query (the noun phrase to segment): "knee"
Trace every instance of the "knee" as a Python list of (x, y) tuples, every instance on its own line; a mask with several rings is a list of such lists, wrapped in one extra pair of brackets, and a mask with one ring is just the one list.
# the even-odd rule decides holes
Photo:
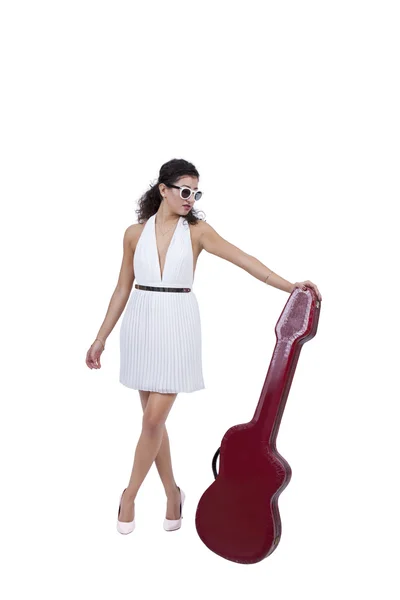
[(143, 416), (142, 421), (142, 429), (149, 434), (156, 434), (163, 429), (165, 421), (163, 417), (155, 412), (151, 413), (151, 411), (146, 411)]

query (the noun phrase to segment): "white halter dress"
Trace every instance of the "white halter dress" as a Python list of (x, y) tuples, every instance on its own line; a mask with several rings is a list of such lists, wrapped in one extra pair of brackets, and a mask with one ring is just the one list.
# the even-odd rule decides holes
[(120, 383), (132, 389), (167, 393), (193, 392), (205, 388), (202, 370), (202, 347), (200, 313), (196, 296), (192, 290), (193, 280), (193, 254), (190, 227), (185, 218), (181, 216), (177, 224), (166, 254), (163, 277), (161, 273), (157, 247), (154, 214), (146, 222), (136, 246), (133, 262), (136, 283), (140, 285), (162, 287), (191, 288), (191, 292), (169, 292), (137, 289), (133, 287), (120, 327)]

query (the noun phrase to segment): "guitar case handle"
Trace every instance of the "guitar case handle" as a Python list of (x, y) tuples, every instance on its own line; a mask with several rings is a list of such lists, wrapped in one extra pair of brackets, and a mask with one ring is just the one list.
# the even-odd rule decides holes
[(215, 479), (217, 478), (218, 474), (216, 468), (216, 464), (217, 458), (220, 452), (220, 448), (218, 448), (212, 460), (212, 468), (214, 475)]

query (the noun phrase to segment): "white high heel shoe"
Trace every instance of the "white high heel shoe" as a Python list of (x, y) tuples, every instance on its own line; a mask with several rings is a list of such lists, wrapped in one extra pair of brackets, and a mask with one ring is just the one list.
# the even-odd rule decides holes
[(165, 518), (164, 520), (164, 524), (163, 526), (165, 531), (171, 531), (179, 529), (181, 526), (182, 518), (183, 518), (182, 514), (182, 510), (185, 499), (185, 495), (182, 489), (178, 487), (180, 494), (181, 499), (180, 506), (180, 518), (176, 520), (169, 519)]
[(119, 533), (124, 534), (128, 534), (132, 532), (134, 530), (135, 526), (135, 519), (132, 520), (134, 521), (129, 522), (125, 522), (119, 521), (119, 517), (121, 508), (122, 497), (124, 492), (126, 488), (125, 488), (122, 493), (120, 499), (118, 512), (117, 529)]

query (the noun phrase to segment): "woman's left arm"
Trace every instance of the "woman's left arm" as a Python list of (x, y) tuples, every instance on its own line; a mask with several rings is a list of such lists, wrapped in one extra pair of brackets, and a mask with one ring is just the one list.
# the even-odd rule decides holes
[(309, 287), (314, 289), (319, 299), (323, 299), (316, 285), (308, 280), (301, 282), (291, 283), (278, 275), (258, 260), (257, 258), (246, 253), (223, 238), (207, 223), (202, 220), (201, 225), (200, 242), (203, 249), (240, 267), (256, 278), (280, 290), (290, 293), (297, 287), (304, 289)]

